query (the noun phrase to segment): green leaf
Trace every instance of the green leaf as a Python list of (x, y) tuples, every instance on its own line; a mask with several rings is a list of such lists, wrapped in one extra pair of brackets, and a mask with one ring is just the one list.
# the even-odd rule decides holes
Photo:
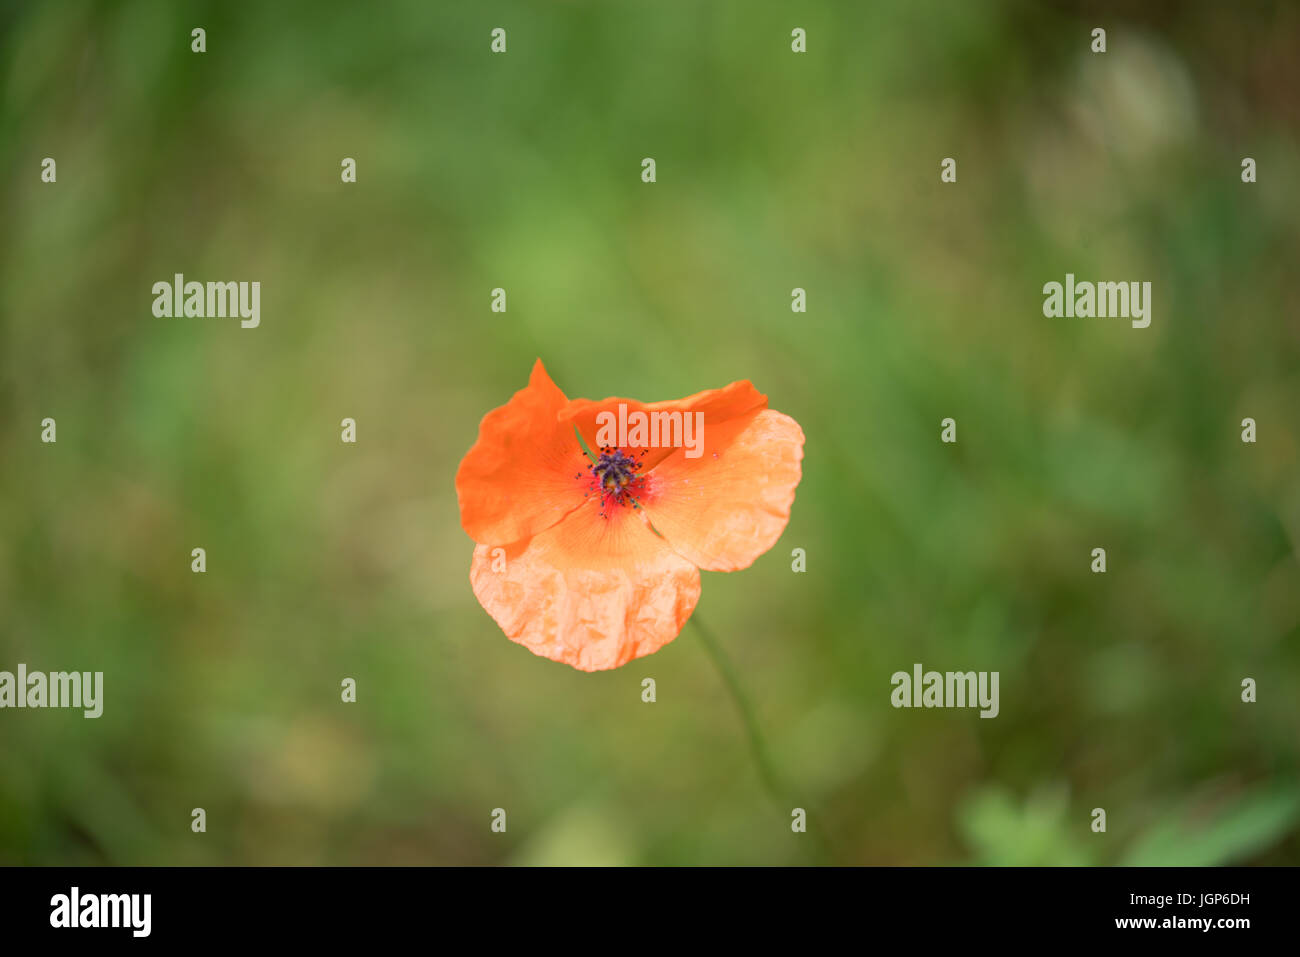
[(1171, 813), (1168, 819), (1150, 830), (1131, 849), (1122, 863), (1131, 866), (1214, 866), (1241, 860), (1277, 842), (1294, 824), (1300, 811), (1300, 791), (1293, 787), (1257, 791), (1242, 798), (1223, 812), (1207, 820), (1197, 821), (1190, 807)]
[(1091, 863), (1090, 848), (1080, 842), (1076, 834), (1072, 832), (1066, 791), (1062, 785), (1039, 787), (1022, 803), (1017, 803), (1008, 792), (999, 788), (985, 788), (968, 795), (958, 807), (956, 821), (960, 833), (973, 852), (973, 863), (986, 866), (1077, 866)]

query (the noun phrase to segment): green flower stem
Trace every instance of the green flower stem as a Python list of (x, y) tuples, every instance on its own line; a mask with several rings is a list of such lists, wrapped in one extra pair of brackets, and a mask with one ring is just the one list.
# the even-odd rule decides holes
[(575, 435), (584, 453), (594, 466), (599, 462), (587, 445), (581, 433), (575, 423), (574, 428)]
[[(770, 798), (785, 811), (791, 810), (793, 806), (788, 792), (778, 777), (753, 710), (741, 686), (734, 667), (722, 646), (703, 623), (699, 615), (695, 614), (691, 619), (700, 635), (703, 643), (719, 672), (742, 718), (762, 783)], [(834, 862), (835, 856), (821, 828), (822, 817), (804, 802), (809, 818), (807, 832), (823, 862)]]
[(762, 783), (772, 798), (779, 803), (784, 804), (786, 795), (772, 764), (766, 745), (753, 711), (741, 687), (734, 668), (724, 649), (701, 620), (697, 612), (691, 619), (700, 634), (705, 647), (722, 677), (740, 713), (745, 726)]

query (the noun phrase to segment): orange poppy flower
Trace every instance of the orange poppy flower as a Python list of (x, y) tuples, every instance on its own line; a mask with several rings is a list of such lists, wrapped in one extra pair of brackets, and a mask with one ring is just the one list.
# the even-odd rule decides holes
[[(643, 403), (628, 399), (568, 400), (537, 360), (526, 387), (482, 419), (478, 439), (459, 465), (456, 483), (462, 526), (476, 543), (469, 576), (475, 596), (508, 637), (539, 655), (588, 671), (610, 669), (656, 651), (677, 636), (697, 604), (701, 570), (730, 571), (747, 567), (776, 542), (786, 525), (800, 478), (804, 435), (793, 418), (767, 408), (767, 399), (746, 380), (670, 402)], [(611, 415), (637, 420), (636, 412), (666, 424), (657, 446), (646, 445), (654, 436), (631, 429), (611, 443)], [(682, 446), (682, 427), (671, 430), (673, 446), (666, 442), (670, 417), (652, 413), (674, 413), (701, 426)]]

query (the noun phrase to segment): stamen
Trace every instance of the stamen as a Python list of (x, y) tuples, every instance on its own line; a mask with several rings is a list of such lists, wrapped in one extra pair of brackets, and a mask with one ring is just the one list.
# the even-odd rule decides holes
[(637, 497), (645, 490), (645, 477), (638, 474), (643, 464), (640, 458), (634, 458), (618, 448), (601, 447), (597, 462), (588, 468), (591, 475), (590, 487), (583, 498), (595, 493), (601, 500), (600, 516), (607, 519), (616, 507), (629, 506), (639, 509), (640, 503)]

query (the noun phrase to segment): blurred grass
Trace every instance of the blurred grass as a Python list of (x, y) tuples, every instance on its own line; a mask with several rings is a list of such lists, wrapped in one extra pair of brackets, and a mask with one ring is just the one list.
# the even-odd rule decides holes
[[(782, 775), (804, 798), (837, 863), (1300, 863), (1296, 818), (1300, 659), (1297, 258), (1300, 13), (1285, 4), (1038, 5), (769, 3), (180, 4), (142, 2), (19, 4), (0, 13), (0, 204), (0, 668), (105, 670), (105, 716), (25, 711), (0, 713), (0, 861), (27, 863), (806, 863), (824, 859), (764, 794), (726, 689), (690, 628), (660, 653), (611, 673), (584, 676), (507, 642), (472, 597), (452, 478), (482, 415), (522, 386), (537, 355), (570, 396), (666, 399), (749, 377), (808, 434), (804, 478), (785, 537), (747, 572), (705, 575), (700, 611), (735, 662)], [(1001, 671), (1000, 717), (891, 709), (889, 675), (912, 665)], [(1040, 288), (1065, 274), (1153, 281), (1153, 325), (1042, 319)], [(150, 285), (173, 275), (262, 281), (262, 326), (152, 319)], [(1108, 28), (1107, 55), (1086, 53), (1090, 28)], [(1090, 548), (1107, 547), (1109, 573), (1088, 574)], [(959, 444), (938, 443), (940, 418), (958, 419)], [(338, 443), (342, 417), (358, 419), (358, 446)], [(487, 53), (494, 26), (508, 28), (508, 55)], [(789, 53), (791, 27), (808, 29), (809, 54)], [(1258, 159), (1259, 183), (1239, 183), (1241, 156)], [(42, 417), (58, 419), (58, 445), (39, 444)], [(42, 157), (58, 159), (58, 185), (38, 182)], [(958, 184), (938, 182), (942, 157), (958, 158)], [(341, 157), (358, 159), (358, 183), (339, 184)], [(358, 679), (358, 704), (338, 702), (342, 677)], [(1239, 421), (1258, 420), (1259, 444), (1240, 444)], [(808, 314), (789, 312), (792, 287), (808, 289)], [(641, 157), (657, 158), (658, 183), (639, 182)], [(1243, 676), (1259, 681), (1259, 703), (1239, 702)], [(208, 834), (189, 833), (194, 806), (208, 809)], [(1088, 831), (1094, 806), (1108, 809), (1108, 834)], [(209, 52), (189, 53), (189, 29), (202, 25)], [(509, 312), (488, 311), (494, 286), (508, 289)], [(208, 549), (208, 573), (188, 571), (194, 546)], [(509, 810), (507, 834), (488, 830), (493, 807)], [(808, 550), (808, 573), (790, 574), (794, 546)], [(657, 678), (658, 703), (640, 703), (644, 676)]]

